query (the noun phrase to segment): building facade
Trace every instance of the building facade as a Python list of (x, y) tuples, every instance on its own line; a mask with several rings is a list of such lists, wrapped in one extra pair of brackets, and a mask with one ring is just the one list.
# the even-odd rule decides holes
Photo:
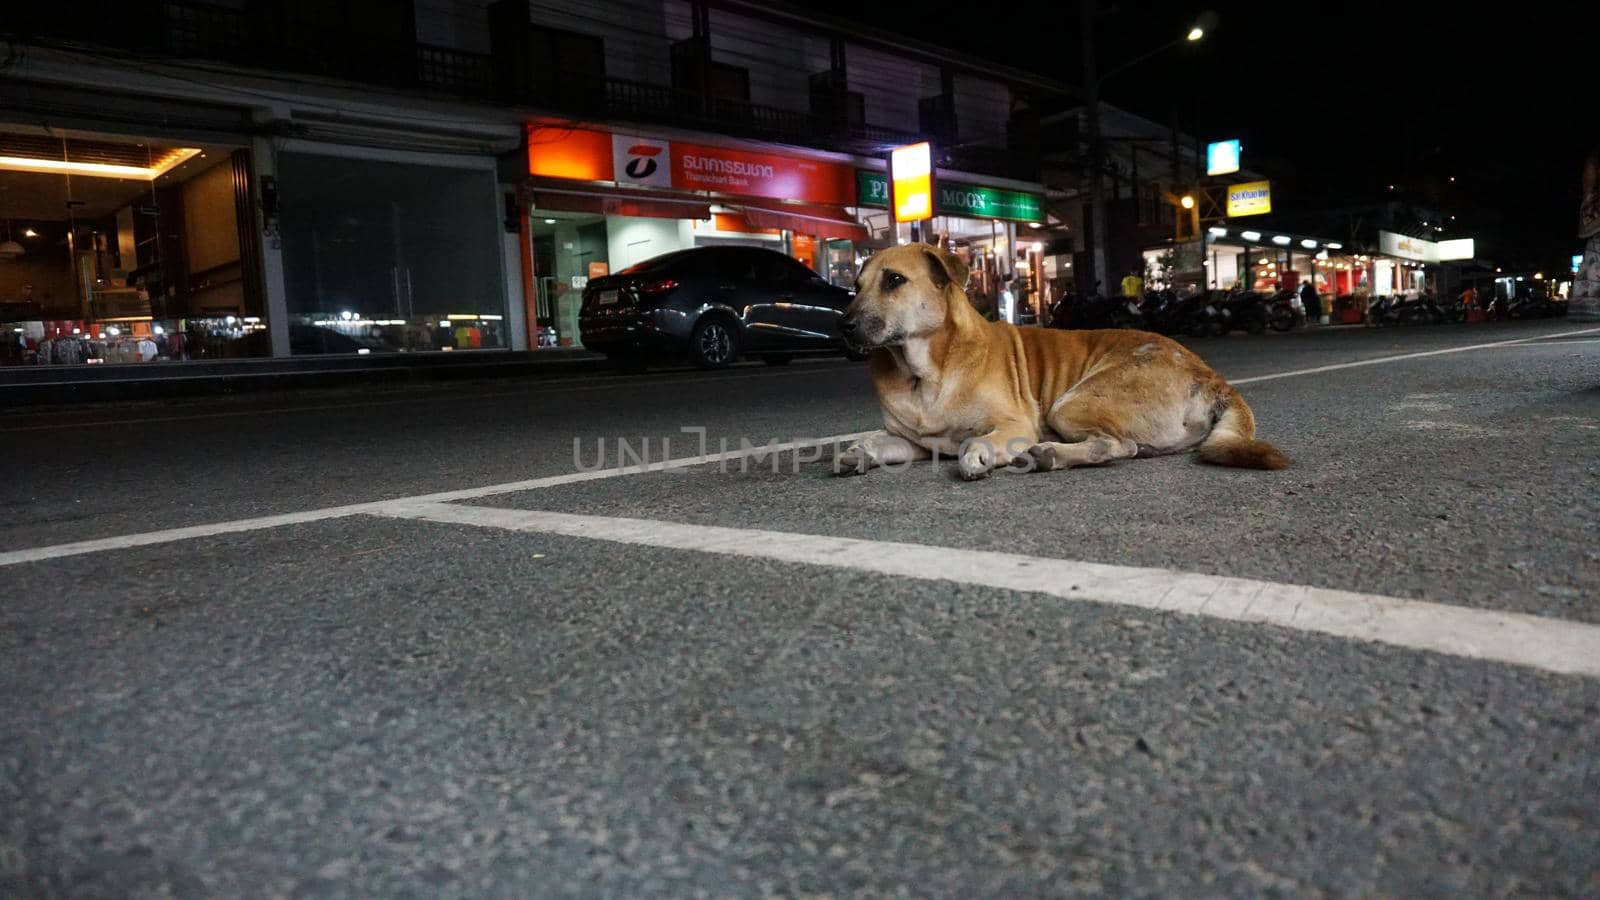
[(987, 271), (1012, 274), (1030, 265), (1017, 229), (1045, 223), (1030, 102), (1064, 87), (851, 26), (737, 2), (649, 0), (572, 4), (517, 0), (210, 0), (123, 0), (61, 10), (34, 8), (7, 21), (0, 53), (0, 221), (22, 251), (0, 257), (0, 307), (9, 364), (132, 363), (306, 355), (525, 349), (577, 344), (575, 301), (585, 279), (673, 249), (715, 242), (760, 243), (793, 255), (837, 283), (848, 279), (862, 255), (904, 236), (887, 222), (877, 198), (886, 149), (918, 139), (934, 141), (948, 199), (937, 222)]

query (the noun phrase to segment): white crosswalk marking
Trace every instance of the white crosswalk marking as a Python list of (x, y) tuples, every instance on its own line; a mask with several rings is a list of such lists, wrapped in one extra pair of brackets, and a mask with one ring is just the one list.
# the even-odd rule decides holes
[(1600, 676), (1600, 626), (1527, 615), (1250, 579), (904, 543), (648, 520), (421, 502), (385, 504), (376, 514), (432, 522), (592, 539), (641, 546), (822, 566), (904, 578), (950, 582), (1276, 626), (1470, 658), (1490, 660), (1575, 675)]

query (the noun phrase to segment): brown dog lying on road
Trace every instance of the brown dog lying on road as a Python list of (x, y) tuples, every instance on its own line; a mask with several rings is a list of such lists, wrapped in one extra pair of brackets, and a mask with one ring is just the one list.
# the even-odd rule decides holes
[(858, 276), (856, 297), (840, 324), (847, 340), (857, 347), (875, 349), (869, 367), (886, 427), (837, 454), (834, 472), (855, 475), (876, 466), (929, 458), (934, 453), (958, 457), (961, 476), (971, 481), (1007, 465), (1046, 470), (1187, 451), (1197, 447), (1200, 460), (1226, 466), (1278, 470), (1290, 461), (1274, 447), (1256, 439), (1253, 413), (1238, 392), (1188, 349), (1160, 335), (1132, 330), (1066, 331), (987, 322), (965, 296), (968, 268), (958, 257), (936, 246), (918, 243), (885, 249), (867, 261)]

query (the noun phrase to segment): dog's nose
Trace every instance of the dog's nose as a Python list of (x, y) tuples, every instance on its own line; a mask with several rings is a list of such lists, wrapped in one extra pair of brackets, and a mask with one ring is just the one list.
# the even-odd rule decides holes
[(854, 314), (845, 314), (839, 321), (840, 330), (843, 335), (849, 337), (856, 335), (859, 327), (859, 318)]

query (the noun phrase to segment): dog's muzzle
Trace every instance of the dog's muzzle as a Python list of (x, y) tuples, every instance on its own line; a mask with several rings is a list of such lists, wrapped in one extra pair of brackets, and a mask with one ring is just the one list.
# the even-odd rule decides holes
[[(846, 343), (853, 348), (863, 350), (871, 349), (884, 345), (882, 334), (885, 326), (881, 319), (873, 316), (864, 316), (858, 313), (848, 313), (839, 319), (839, 329)], [(879, 336), (874, 338), (874, 334)]]

